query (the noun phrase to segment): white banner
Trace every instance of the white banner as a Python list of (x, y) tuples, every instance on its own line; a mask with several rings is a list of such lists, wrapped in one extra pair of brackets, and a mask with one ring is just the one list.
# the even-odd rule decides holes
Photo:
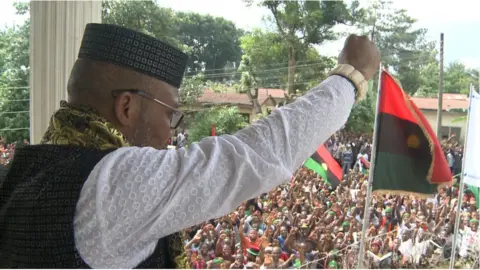
[(472, 94), (470, 104), (468, 120), (468, 128), (466, 136), (467, 139), (466, 144), (467, 149), (464, 158), (465, 158), (464, 177), (464, 183), (475, 186), (480, 187), (480, 168), (479, 164), (480, 158), (480, 95), (476, 92), (472, 90)]

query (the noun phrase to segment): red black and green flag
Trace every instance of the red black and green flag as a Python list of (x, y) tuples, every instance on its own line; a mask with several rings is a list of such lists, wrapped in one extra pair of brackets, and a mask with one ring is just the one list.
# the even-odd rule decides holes
[(427, 120), (408, 95), (406, 95), (391, 75), (384, 70), (381, 75), (381, 88), (378, 112), (378, 119), (375, 163), (373, 175), (373, 185), (372, 190), (376, 192), (403, 193), (407, 192), (419, 194), (432, 194), (436, 192), (438, 185), (452, 184), (452, 175), (438, 140)]
[(332, 156), (328, 151), (324, 145), (321, 145), (317, 150), (310, 158), (305, 161), (304, 166), (309, 169), (315, 172), (322, 177), (323, 180), (331, 184), (333, 188), (336, 188), (342, 180), (342, 169), (336, 160)]
[(370, 162), (363, 157), (360, 157), (360, 160), (363, 166), (363, 172), (361, 173), (367, 173), (370, 168)]

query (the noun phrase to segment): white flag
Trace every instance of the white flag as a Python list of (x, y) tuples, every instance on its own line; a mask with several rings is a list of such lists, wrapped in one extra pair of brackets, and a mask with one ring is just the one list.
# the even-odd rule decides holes
[(480, 187), (480, 167), (478, 162), (480, 161), (480, 95), (476, 91), (472, 90), (472, 94), (470, 104), (468, 120), (467, 140), (466, 145), (467, 149), (464, 158), (465, 158), (464, 177), (464, 183), (475, 186)]

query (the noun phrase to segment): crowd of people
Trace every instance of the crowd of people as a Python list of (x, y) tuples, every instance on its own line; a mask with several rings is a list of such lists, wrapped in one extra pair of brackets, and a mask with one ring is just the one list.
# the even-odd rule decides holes
[[(0, 165), (4, 167), (6, 167), (13, 159), (16, 147), (16, 143), (6, 143), (6, 142), (2, 136), (0, 136)], [(23, 144), (28, 144), (28, 140), (24, 139)]]
[[(289, 184), (285, 184), (266, 194), (246, 202), (230, 215), (204, 223), (184, 231), (185, 249), (190, 268), (198, 269), (228, 269), (339, 268), (353, 268), (357, 266), (362, 229), (367, 188), (368, 170), (359, 159), (369, 160), (371, 152), (371, 139), (368, 135), (339, 132), (333, 136), (324, 144), (343, 169), (344, 175), (343, 181), (335, 188), (315, 173), (305, 168), (299, 168)], [(373, 196), (370, 210), (369, 225), (366, 235), (364, 265), (370, 268), (446, 268), (450, 259), (458, 193), (458, 186), (440, 188), (434, 198), (424, 199), (409, 195), (401, 196)], [(463, 196), (457, 261), (459, 267), (480, 268), (479, 258), (480, 254), (479, 212), (476, 206), (476, 198), (467, 190)], [(443, 141), (446, 156), (453, 173), (457, 174), (461, 172), (462, 148), (454, 136)], [(6, 165), (13, 158), (15, 144), (6, 144), (1, 138), (0, 144), (2, 165)]]
[[(184, 231), (185, 248), (191, 269), (259, 269), (302, 268), (357, 268), (367, 188), (368, 170), (362, 166), (361, 157), (367, 160), (371, 151), (371, 139), (368, 135), (340, 132), (326, 142), (326, 147), (343, 168), (345, 175), (343, 181), (335, 188), (307, 168), (299, 169), (289, 184), (282, 185), (268, 193), (244, 203), (233, 214), (210, 221)], [(447, 268), (451, 252), (459, 186), (455, 186), (439, 188), (435, 197), (425, 199), (409, 195), (397, 196), (387, 194), (383, 196), (373, 196), (368, 220), (369, 226), (366, 232), (366, 251), (363, 264), (371, 268)], [(478, 230), (479, 211), (476, 207), (476, 199), (471, 192), (466, 191), (463, 199), (459, 236), (457, 267), (479, 268), (480, 236)], [(454, 136), (443, 142), (446, 155), (453, 155), (452, 170), (457, 162), (461, 164), (461, 148)]]

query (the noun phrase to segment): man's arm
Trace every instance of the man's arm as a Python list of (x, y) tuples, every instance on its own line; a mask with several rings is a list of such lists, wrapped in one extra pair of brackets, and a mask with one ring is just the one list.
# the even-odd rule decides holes
[[(345, 124), (354, 103), (354, 88), (349, 81), (339, 76), (332, 76), (293, 103), (276, 110), (269, 116), (254, 123), (233, 135), (206, 138), (191, 146), (188, 151), (182, 149), (178, 151), (157, 150), (149, 147), (133, 147), (121, 148), (104, 157), (96, 166), (85, 183), (79, 200), (74, 224), (77, 248), (88, 264), (93, 267), (134, 267), (139, 261), (138, 254), (154, 248), (156, 240), (201, 222), (228, 214), (243, 202), (264, 193), (289, 180), (293, 173), (312, 152), (335, 132)], [(121, 264), (103, 264), (102, 256), (113, 261), (121, 260)]]

